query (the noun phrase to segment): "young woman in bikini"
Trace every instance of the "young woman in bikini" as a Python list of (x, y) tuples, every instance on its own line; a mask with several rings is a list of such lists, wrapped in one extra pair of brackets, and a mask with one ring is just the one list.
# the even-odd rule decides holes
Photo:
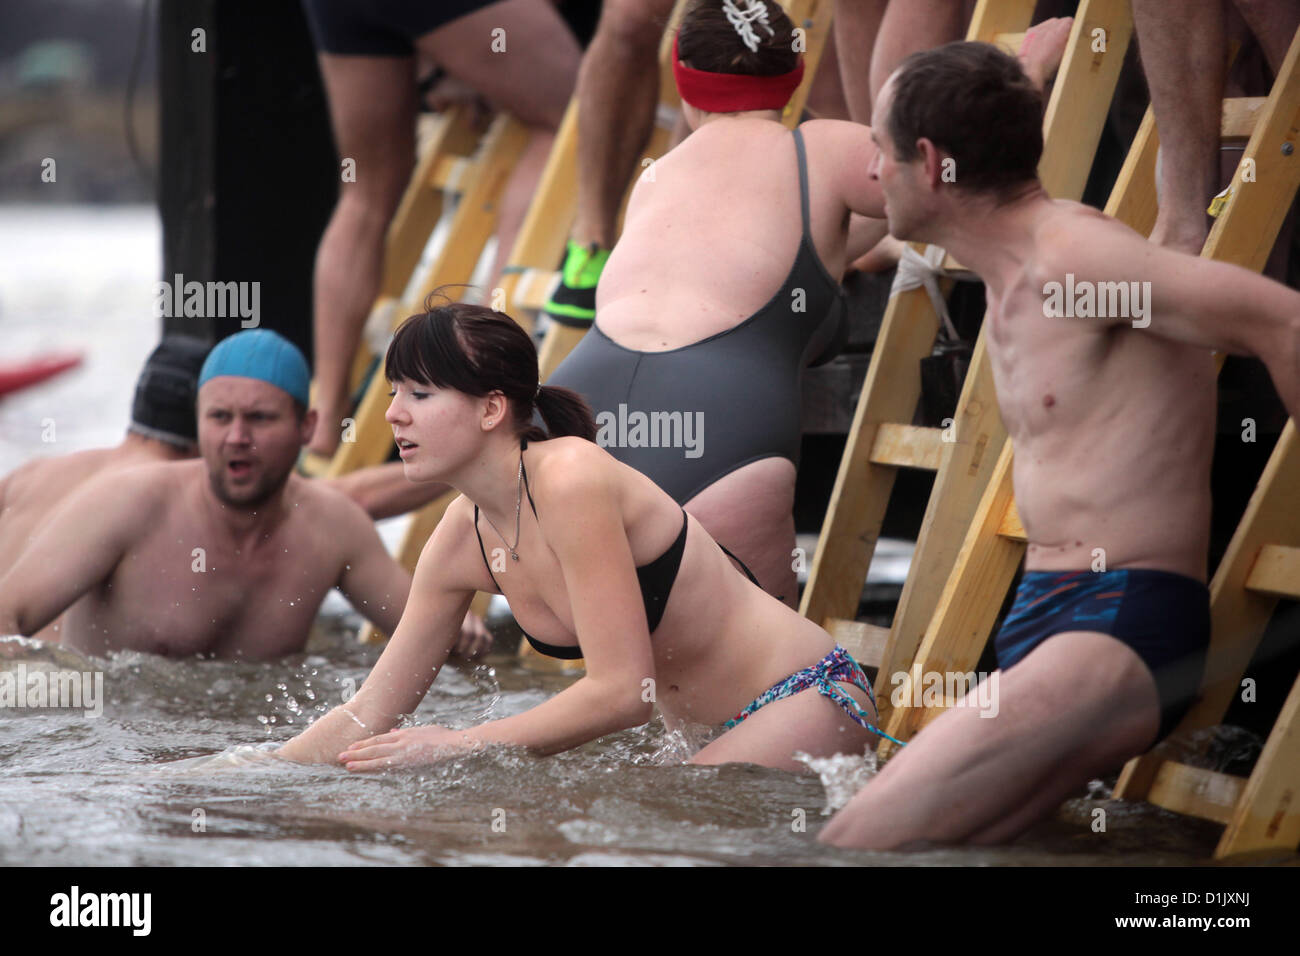
[[(446, 482), (461, 492), (422, 551), (405, 613), (380, 659), (356, 696), (327, 714), (278, 752), (291, 760), (340, 763), (354, 771), (425, 763), (489, 744), (521, 746), (552, 754), (648, 721), (657, 704), (670, 731), (688, 724), (729, 728), (694, 756), (694, 763), (748, 762), (798, 770), (793, 754), (860, 753), (874, 741), (875, 706), (862, 670), (825, 631), (749, 581), (693, 518), (645, 475), (617, 461), (591, 440), (596, 433), (590, 410), (573, 391), (540, 385), (533, 341), (511, 318), (481, 307), (448, 303), (409, 318), (398, 331), (386, 355), (386, 372), (395, 389), (388, 415), (410, 480)], [(544, 653), (585, 658), (586, 674), (557, 695), (526, 712), (461, 731), (426, 725), (392, 731), (401, 717), (414, 711), (444, 664), (475, 591), (502, 591), (529, 638)], [(531, 424), (536, 409), (547, 430)]]

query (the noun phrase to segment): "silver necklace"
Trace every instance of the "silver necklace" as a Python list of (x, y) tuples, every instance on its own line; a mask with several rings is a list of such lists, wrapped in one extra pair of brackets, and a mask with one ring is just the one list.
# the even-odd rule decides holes
[(516, 549), (520, 539), (520, 519), (521, 511), (523, 467), (522, 458), (523, 450), (521, 446), (519, 465), (516, 510), (516, 526), (515, 543), (511, 545), (483, 510), (484, 517), (488, 520), (490, 525), (506, 545), (513, 560), (519, 562), (519, 556)]

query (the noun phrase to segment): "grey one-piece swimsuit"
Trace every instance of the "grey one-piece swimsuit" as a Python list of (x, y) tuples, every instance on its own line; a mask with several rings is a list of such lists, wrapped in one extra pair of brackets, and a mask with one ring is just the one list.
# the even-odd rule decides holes
[[(598, 440), (616, 458), (648, 476), (682, 505), (731, 471), (768, 457), (784, 457), (798, 466), (801, 440), (801, 378), (804, 367), (826, 363), (842, 349), (847, 333), (844, 291), (821, 263), (810, 234), (808, 184), (804, 142), (799, 129), (792, 131), (797, 158), (803, 231), (796, 258), (782, 286), (759, 311), (730, 329), (680, 348), (654, 352), (635, 351), (616, 344), (595, 323), (546, 383), (575, 389), (589, 401), (597, 417)], [(699, 426), (700, 435), (686, 433), (686, 425)]]

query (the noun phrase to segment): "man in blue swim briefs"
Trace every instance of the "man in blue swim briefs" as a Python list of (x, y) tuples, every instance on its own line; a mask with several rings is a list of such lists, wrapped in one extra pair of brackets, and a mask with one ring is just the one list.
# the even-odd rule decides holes
[[(142, 388), (162, 376), (170, 386), (145, 388), (145, 399), (170, 401), (171, 392), (182, 392), (193, 402), (193, 375), (198, 374), (198, 459), (168, 462), (145, 456), (140, 463), (108, 468), (67, 491), (66, 500), (45, 508), (18, 559), (0, 579), (0, 634), (35, 634), (65, 611), (62, 643), (95, 654), (128, 648), (179, 657), (194, 655), (269, 659), (302, 650), (325, 592), (338, 585), (362, 614), (388, 633), (397, 623), (409, 592), (410, 576), (388, 556), (367, 513), (339, 489), (292, 474), (296, 456), (317, 418), (307, 410), (309, 375), (303, 354), (276, 333), (262, 329), (243, 331), (217, 344), (198, 370), (193, 350), (171, 351), (142, 378)], [(180, 446), (195, 420), (140, 407), (139, 394), (134, 419)], [(17, 492), (8, 480), (0, 485), (6, 526), (21, 522), (9, 507)]]
[[(1216, 387), (1212, 350), (1260, 356), (1292, 417), (1300, 411), (1300, 294), (1241, 268), (1161, 248), (1092, 208), (1047, 197), (1035, 173), (1042, 148), (1040, 96), (1013, 58), (986, 44), (956, 43), (908, 57), (880, 92), (872, 135), (880, 147), (873, 169), (884, 193), (891, 234), (941, 245), (987, 283), (987, 341), (1001, 414), (1014, 444), (1014, 490), (1028, 542), (1023, 583), (996, 643), (1001, 671), (997, 715), (984, 720), (978, 707), (952, 707), (916, 736), (824, 829), (819, 839), (840, 846), (890, 849), (919, 840), (986, 843), (1010, 839), (1091, 780), (1150, 748), (1178, 722), (1199, 690), (1209, 632), (1206, 574)], [(1065, 289), (1078, 301), (1091, 294), (1092, 309), (1064, 308)]]

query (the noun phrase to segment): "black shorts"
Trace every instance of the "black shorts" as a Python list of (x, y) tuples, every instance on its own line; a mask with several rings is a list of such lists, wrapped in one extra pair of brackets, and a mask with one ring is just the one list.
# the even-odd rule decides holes
[(1209, 591), (1204, 583), (1177, 573), (1153, 569), (1118, 569), (1105, 572), (1032, 571), (1024, 573), (1014, 604), (995, 640), (999, 667), (1008, 670), (1054, 634), (1070, 631), (1091, 631), (1112, 635), (1135, 651), (1151, 673), (1156, 684), (1161, 714), (1157, 742), (1169, 735), (1198, 698), (1210, 637)]
[(414, 52), (414, 40), (450, 22), (499, 1), (495, 0), (302, 0), (317, 51), (340, 55), (411, 56)]

